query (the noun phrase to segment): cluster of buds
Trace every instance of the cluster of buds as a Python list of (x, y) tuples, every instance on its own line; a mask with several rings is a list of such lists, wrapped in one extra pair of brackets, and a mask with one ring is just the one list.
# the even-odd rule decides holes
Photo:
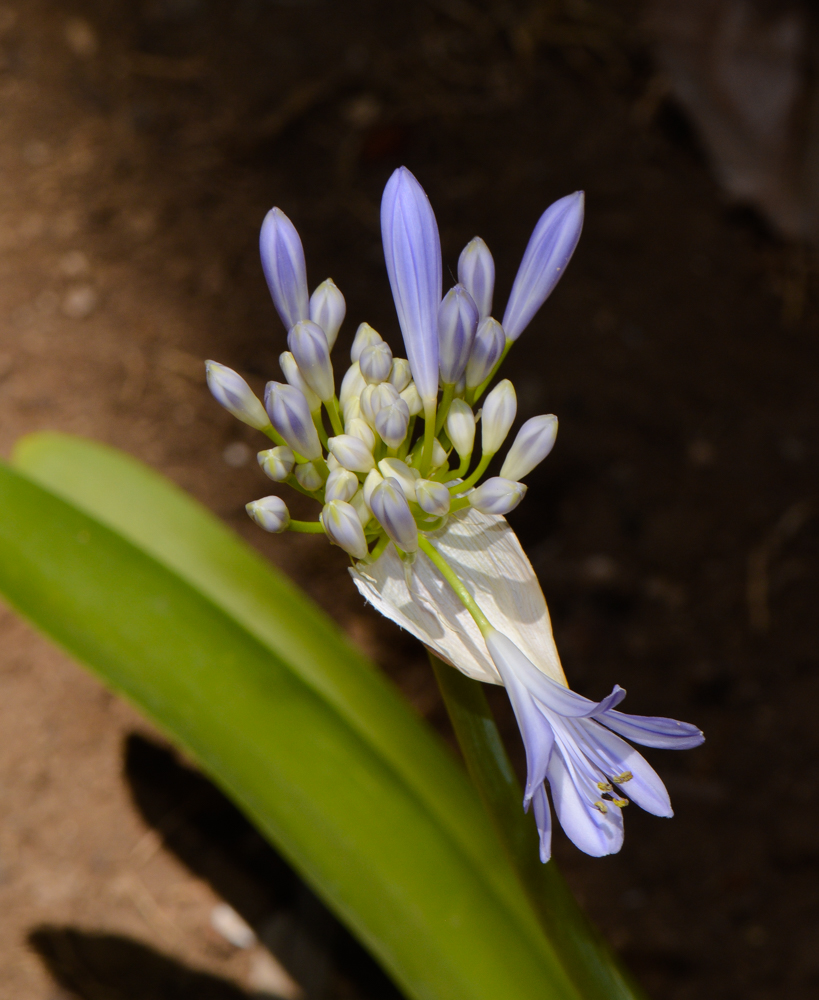
[(532, 417), (522, 425), (496, 476), (483, 478), (492, 459), (503, 448), (518, 412), (513, 384), (505, 378), (486, 393), (505, 355), (557, 283), (579, 239), (583, 214), (582, 192), (563, 198), (546, 211), (532, 235), (501, 323), (492, 316), (495, 271), (493, 258), (484, 241), (476, 236), (463, 250), (458, 261), (458, 283), (442, 296), (442, 264), (437, 224), (428, 198), (412, 174), (402, 167), (390, 178), (381, 204), (384, 251), (407, 357), (394, 357), (390, 345), (367, 322), (359, 325), (353, 340), (350, 361), (337, 388), (332, 353), (346, 310), (345, 297), (330, 278), (309, 294), (303, 246), (294, 225), (278, 207), (271, 210), (263, 222), (260, 241), (262, 262), (269, 289), (287, 333), (288, 350), (279, 359), (284, 380), (267, 383), (263, 405), (239, 374), (214, 361), (207, 361), (207, 380), (214, 397), (236, 417), (266, 434), (275, 446), (258, 453), (259, 464), (270, 480), (286, 484), (321, 503), (317, 521), (294, 521), (280, 496), (268, 496), (247, 505), (249, 516), (266, 531), (323, 532), (356, 561), (375, 561), (390, 543), (410, 562), (425, 535), (440, 530), (449, 516), (468, 507), (492, 515), (506, 515), (518, 505), (528, 489), (521, 481), (552, 451), (558, 420), (551, 414)]

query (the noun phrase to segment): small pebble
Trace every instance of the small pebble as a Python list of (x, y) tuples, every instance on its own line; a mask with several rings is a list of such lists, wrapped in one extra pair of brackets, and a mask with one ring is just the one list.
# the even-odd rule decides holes
[(64, 36), (67, 45), (73, 54), (80, 58), (89, 58), (95, 55), (98, 49), (98, 39), (96, 33), (90, 23), (81, 18), (71, 18), (66, 22)]
[(98, 303), (98, 295), (93, 286), (85, 284), (72, 287), (65, 295), (62, 302), (62, 311), (65, 316), (74, 319), (82, 319), (91, 315)]
[(228, 903), (219, 903), (212, 909), (210, 917), (211, 926), (216, 932), (236, 948), (245, 949), (251, 948), (256, 942), (256, 936), (254, 931), (240, 915)]

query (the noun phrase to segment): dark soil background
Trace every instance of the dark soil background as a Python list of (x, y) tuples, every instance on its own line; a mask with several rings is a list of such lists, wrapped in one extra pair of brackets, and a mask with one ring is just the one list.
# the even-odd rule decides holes
[[(258, 387), (275, 374), (285, 337), (266, 291), (257, 256), (258, 224), (274, 203), (300, 228), (312, 286), (330, 274), (347, 297), (348, 318), (335, 353), (341, 359), (358, 321), (368, 320), (399, 348), (377, 226), (380, 192), (391, 171), (403, 162), (419, 177), (435, 205), (448, 270), (469, 238), (482, 235), (495, 255), (502, 304), (533, 224), (550, 201), (581, 187), (587, 192), (587, 225), (568, 274), (508, 359), (522, 417), (553, 411), (561, 418), (559, 441), (512, 520), (541, 577), (568, 676), (576, 690), (598, 698), (617, 681), (629, 690), (628, 710), (677, 717), (702, 726), (708, 742), (695, 752), (648, 754), (667, 782), (678, 815), (666, 822), (629, 810), (625, 848), (615, 858), (587, 859), (559, 834), (556, 859), (591, 916), (655, 1000), (809, 998), (819, 990), (819, 739), (816, 726), (819, 521), (815, 392), (819, 303), (814, 251), (777, 240), (751, 212), (725, 204), (687, 121), (664, 96), (635, 3), (436, 0), (406, 4), (193, 0), (33, 2), (0, 8), (0, 434), (5, 455), (19, 434), (45, 427), (68, 429), (124, 447), (191, 490), (299, 581), (392, 676), (418, 710), (450, 739), (437, 691), (420, 647), (360, 604), (339, 553), (316, 539), (265, 537), (246, 520), (242, 504), (269, 491), (252, 455), (261, 442), (219, 410), (204, 388), (200, 360), (210, 356), (239, 369)], [(0, 997), (15, 1000), (288, 997), (381, 998), (398, 996), (383, 975), (224, 799), (127, 708), (18, 621), (2, 611), (0, 762)], [(255, 927), (260, 943), (236, 949), (210, 927), (210, 913), (224, 899)], [(491, 697), (518, 766), (523, 755), (503, 690)]]

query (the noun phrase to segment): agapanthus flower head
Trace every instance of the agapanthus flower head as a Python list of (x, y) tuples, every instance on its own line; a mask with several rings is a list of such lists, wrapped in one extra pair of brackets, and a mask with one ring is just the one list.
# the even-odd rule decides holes
[(672, 815), (663, 782), (626, 740), (645, 745), (681, 749), (697, 745), (703, 737), (695, 727), (669, 719), (629, 716), (616, 709), (626, 692), (617, 687), (598, 703), (570, 691), (555, 646), (545, 601), (530, 563), (505, 518), (527, 495), (523, 479), (553, 450), (558, 419), (552, 414), (530, 416), (520, 428), (496, 476), (485, 477), (491, 461), (502, 449), (518, 415), (513, 383), (505, 378), (489, 390), (503, 357), (554, 288), (572, 254), (582, 228), (583, 198), (580, 192), (555, 202), (541, 217), (527, 247), (501, 324), (491, 316), (495, 266), (485, 242), (475, 237), (458, 260), (459, 284), (441, 299), (442, 260), (437, 225), (426, 194), (411, 173), (402, 167), (389, 179), (382, 202), (382, 231), (387, 270), (408, 358), (396, 358), (380, 334), (366, 323), (359, 324), (337, 398), (330, 352), (345, 312), (344, 296), (328, 278), (308, 300), (303, 250), (293, 224), (276, 208), (266, 217), (261, 238), (263, 263), (273, 297), (287, 329), (289, 348), (279, 359), (287, 383), (268, 382), (264, 408), (241, 376), (214, 362), (208, 362), (208, 383), (216, 399), (235, 416), (269, 436), (276, 446), (258, 453), (264, 473), (313, 497), (321, 514), (313, 522), (293, 522), (282, 499), (268, 496), (248, 504), (248, 513), (264, 530), (322, 532), (352, 558), (351, 576), (362, 595), (385, 615), (418, 637), (431, 651), (473, 679), (506, 686), (526, 747), (527, 779), (523, 805), (534, 812), (544, 862), (551, 853), (551, 802), (566, 833), (584, 851), (598, 856), (619, 850), (623, 834), (622, 810), (630, 799), (658, 816)]

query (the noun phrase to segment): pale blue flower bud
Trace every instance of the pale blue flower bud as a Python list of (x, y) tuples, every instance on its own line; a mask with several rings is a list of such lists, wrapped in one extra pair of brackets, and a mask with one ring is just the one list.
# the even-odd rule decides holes
[(298, 389), (292, 386), (272, 381), (267, 384), (265, 394), (265, 407), (274, 427), (294, 452), (311, 461), (322, 457), (321, 444), (305, 397)]
[(371, 513), (365, 501), (363, 490), (359, 489), (349, 502), (354, 508), (358, 517), (363, 529), (368, 524), (372, 517)]
[(561, 278), (580, 238), (584, 213), (584, 192), (576, 192), (555, 202), (544, 212), (533, 231), (514, 282), (504, 315), (502, 324), (507, 337), (513, 341), (519, 337)]
[(513, 510), (521, 501), (527, 490), (527, 485), (498, 477), (492, 477), (468, 494), (468, 499), (470, 506), (485, 514), (504, 515)]
[(294, 474), (297, 481), (303, 488), (309, 492), (314, 492), (320, 489), (324, 482), (324, 478), (313, 462), (299, 464), (295, 468)]
[(492, 455), (498, 451), (509, 432), (516, 416), (517, 402), (514, 387), (510, 380), (504, 379), (487, 396), (481, 413), (482, 439), (482, 448), (484, 453)]
[(290, 516), (286, 504), (279, 496), (269, 496), (246, 504), (246, 510), (248, 514), (255, 523), (266, 531), (274, 533), (280, 533), (286, 530), (290, 522)]
[(295, 358), (290, 351), (282, 353), (279, 357), (280, 366), (288, 384), (300, 390), (305, 398), (312, 414), (321, 409), (321, 400), (305, 381), (299, 368)]
[(364, 348), (359, 357), (359, 366), (362, 377), (369, 384), (379, 384), (387, 380), (391, 372), (393, 361), (392, 351), (387, 343), (383, 341), (381, 343), (370, 345)]
[(323, 402), (333, 399), (335, 392), (333, 370), (326, 337), (321, 328), (308, 319), (295, 324), (288, 334), (288, 344), (306, 383)]
[(311, 296), (309, 304), (309, 318), (322, 329), (326, 337), (329, 350), (333, 348), (339, 331), (346, 314), (346, 303), (343, 295), (332, 280), (328, 278), (318, 286)]
[(404, 166), (393, 173), (384, 190), (381, 207), (381, 228), (386, 265), (408, 359), (421, 398), (429, 405), (436, 400), (438, 389), (438, 357), (437, 312), (442, 292), (442, 267), (440, 241), (434, 213), (427, 197), (417, 180)]
[(376, 427), (376, 418), (379, 411), (383, 406), (389, 406), (398, 401), (400, 397), (394, 386), (389, 383), (382, 383), (378, 385), (368, 385), (361, 394), (360, 401), (362, 416), (372, 427)]
[(259, 452), (257, 456), (258, 463), (266, 475), (273, 481), (282, 482), (292, 474), (295, 461), (293, 452), (288, 446), (277, 446), (277, 447)]
[(301, 241), (295, 228), (287, 216), (279, 209), (274, 207), (265, 217), (260, 234), (260, 250), (263, 269), (274, 304), (286, 329), (290, 330), (296, 323), (309, 318), (309, 300), (304, 253)]
[(451, 403), (446, 422), (447, 435), (452, 443), (457, 453), (462, 459), (472, 454), (476, 429), (475, 418), (471, 407), (460, 399), (454, 399)]
[(378, 463), (378, 471), (383, 478), (392, 478), (398, 481), (406, 498), (411, 501), (416, 500), (415, 486), (420, 477), (418, 470), (413, 470), (404, 462), (395, 458), (385, 458)]
[(416, 482), (416, 501), (423, 511), (431, 515), (440, 517), (448, 513), (450, 508), (451, 498), (449, 491), (444, 484), (429, 480), (423, 479)]
[(436, 469), (444, 465), (447, 459), (447, 452), (436, 438), (433, 443), (431, 461), (431, 468)]
[(328, 439), (328, 449), (342, 467), (350, 471), (366, 473), (373, 468), (375, 464), (371, 450), (358, 438), (348, 434), (342, 434)]
[(367, 447), (371, 451), (375, 448), (376, 440), (375, 434), (365, 420), (360, 417), (356, 417), (349, 420), (346, 424), (344, 432), (360, 439)]
[(397, 399), (380, 407), (375, 416), (375, 427), (382, 440), (391, 448), (399, 448), (406, 436), (410, 418), (409, 407), (405, 401), (398, 397)]
[(235, 417), (252, 427), (263, 430), (271, 424), (264, 408), (247, 383), (239, 374), (227, 367), (209, 359), (205, 364), (208, 387), (216, 400)]
[(325, 504), (320, 519), (326, 533), (332, 542), (342, 548), (356, 559), (363, 559), (368, 553), (367, 543), (359, 517), (354, 507), (348, 502), (336, 499)]
[(343, 408), (352, 398), (358, 398), (367, 384), (361, 375), (358, 363), (354, 362), (343, 377), (339, 393), (339, 402)]
[(495, 268), (492, 256), (485, 242), (480, 237), (476, 237), (469, 242), (460, 255), (458, 263), (458, 280), (469, 292), (478, 308), (480, 319), (483, 320), (491, 314), (495, 277)]
[(359, 487), (359, 481), (355, 474), (345, 469), (339, 469), (330, 473), (325, 484), (325, 501), (338, 500), (348, 502), (352, 499)]
[(477, 307), (470, 294), (463, 285), (457, 284), (445, 295), (438, 310), (439, 364), (442, 383), (453, 385), (457, 383), (464, 372), (472, 350), (479, 319)]
[(466, 369), (466, 387), (475, 388), (483, 383), (489, 376), (501, 357), (505, 346), (506, 338), (502, 327), (494, 318), (490, 317), (481, 322), (476, 333), (470, 357)]
[(400, 398), (404, 400), (408, 405), (410, 416), (415, 416), (421, 413), (423, 409), (423, 404), (420, 395), (414, 382), (410, 382), (400, 393)]
[(412, 375), (409, 363), (405, 358), (394, 358), (389, 377), (389, 381), (396, 389), (400, 393), (409, 385), (412, 379)]
[(365, 347), (374, 345), (383, 342), (383, 339), (379, 333), (367, 323), (361, 323), (357, 329), (351, 349), (351, 361), (355, 363), (359, 362), (361, 354)]
[(368, 474), (362, 486), (362, 492), (365, 504), (370, 509), (371, 496), (374, 489), (382, 482), (384, 478), (376, 468), (373, 468)]
[(520, 429), (513, 444), (506, 456), (500, 472), (501, 477), (513, 480), (520, 480), (535, 468), (551, 451), (554, 445), (558, 428), (557, 416), (550, 414), (537, 416), (526, 421)]
[(343, 405), (342, 410), (343, 422), (346, 430), (348, 423), (356, 419), (363, 419), (361, 412), (360, 398), (356, 396), (348, 399)]
[(398, 481), (390, 478), (377, 485), (372, 492), (370, 500), (370, 509), (387, 534), (397, 547), (405, 552), (415, 552), (418, 548), (418, 530), (405, 496)]

